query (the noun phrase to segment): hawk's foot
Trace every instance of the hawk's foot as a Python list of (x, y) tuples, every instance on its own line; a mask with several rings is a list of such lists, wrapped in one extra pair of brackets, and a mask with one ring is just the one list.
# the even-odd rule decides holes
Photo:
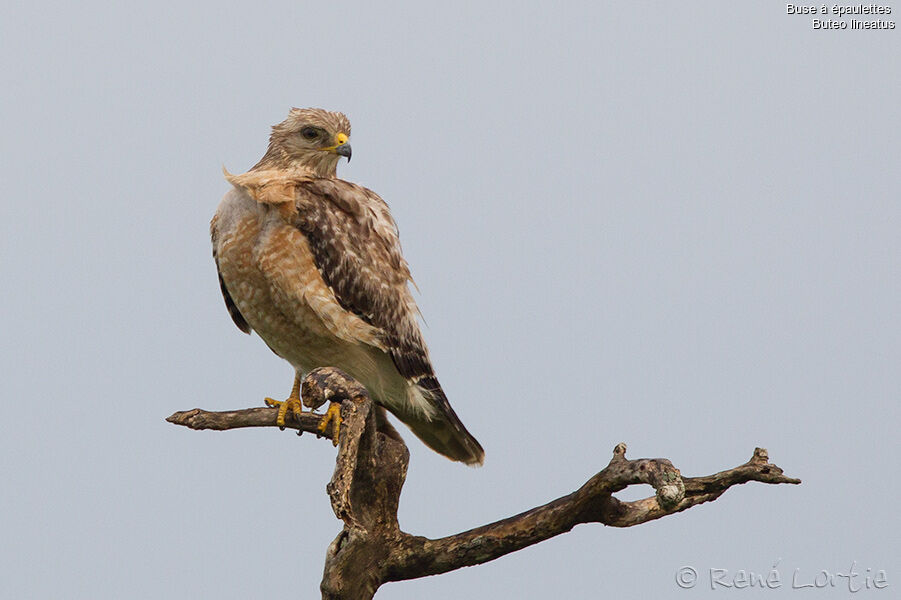
[(291, 410), (292, 414), (298, 417), (303, 413), (301, 401), (299, 397), (293, 395), (284, 401), (278, 401), (268, 397), (264, 399), (265, 404), (270, 407), (275, 407), (279, 408), (276, 421), (278, 426), (283, 430), (285, 426), (285, 420), (288, 410)]
[(328, 428), (329, 423), (333, 423), (333, 434), (332, 438), (333, 446), (337, 446), (339, 442), (339, 438), (341, 422), (341, 404), (338, 402), (330, 402), (330, 406), (317, 427), (320, 433), (325, 433)]

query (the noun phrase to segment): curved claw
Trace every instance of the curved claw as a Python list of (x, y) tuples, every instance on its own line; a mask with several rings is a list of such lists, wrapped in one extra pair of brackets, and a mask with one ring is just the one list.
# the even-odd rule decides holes
[(316, 429), (321, 433), (325, 433), (328, 427), (329, 423), (333, 423), (333, 434), (332, 438), (333, 446), (337, 446), (339, 442), (341, 419), (341, 404), (337, 402), (330, 402), (329, 407)]
[(264, 399), (265, 404), (270, 407), (275, 407), (279, 408), (276, 420), (277, 425), (283, 430), (285, 426), (285, 419), (289, 408), (292, 412), (292, 414), (298, 417), (302, 414), (302, 406), (300, 398), (290, 397), (284, 401), (278, 401), (268, 397)]

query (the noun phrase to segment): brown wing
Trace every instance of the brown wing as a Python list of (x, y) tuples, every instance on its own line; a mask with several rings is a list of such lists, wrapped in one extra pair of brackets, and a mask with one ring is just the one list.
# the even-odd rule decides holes
[(311, 179), (298, 182), (295, 225), (305, 236), (318, 270), (342, 307), (377, 329), (381, 344), (390, 354), (400, 374), (414, 380), (434, 374), (417, 321), (418, 311), (407, 284), (410, 279), (409, 267), (402, 256), (396, 226), (385, 203), (377, 194), (363, 187), (339, 179)]

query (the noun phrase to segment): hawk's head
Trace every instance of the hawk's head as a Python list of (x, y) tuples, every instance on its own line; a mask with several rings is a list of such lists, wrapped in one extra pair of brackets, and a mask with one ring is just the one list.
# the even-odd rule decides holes
[(282, 122), (273, 126), (267, 153), (254, 169), (269, 168), (298, 168), (311, 171), (319, 177), (334, 177), (338, 161), (342, 157), (351, 158), (351, 147), (348, 142), (350, 131), (350, 123), (344, 114), (316, 108), (292, 108), (287, 118)]

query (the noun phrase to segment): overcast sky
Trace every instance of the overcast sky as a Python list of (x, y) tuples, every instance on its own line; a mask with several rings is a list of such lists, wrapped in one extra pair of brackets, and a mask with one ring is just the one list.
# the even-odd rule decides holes
[[(353, 124), (354, 161), (338, 175), (372, 188), (390, 203), (417, 284), (430, 352), (451, 403), (486, 449), (485, 467), (474, 470), (438, 457), (406, 432), (412, 460), (399, 511), (403, 530), (440, 537), (520, 512), (572, 491), (607, 464), (616, 443), (626, 441), (631, 458), (666, 456), (688, 476), (741, 465), (758, 445), (803, 486), (741, 485), (714, 503), (626, 531), (590, 525), (483, 566), (381, 588), (379, 599), (725, 597), (741, 592), (709, 588), (710, 568), (767, 572), (777, 561), (784, 585), (760, 597), (845, 598), (848, 589), (792, 590), (792, 575), (809, 584), (819, 572), (885, 571), (890, 587), (865, 597), (890, 598), (901, 588), (899, 419), (901, 332), (901, 168), (901, 31), (818, 31), (809, 16), (787, 16), (785, 2), (560, 4), (292, 2), (275, 3), (6, 3), (0, 29), (3, 201), (0, 205), (0, 399), (0, 598), (317, 598), (326, 546), (340, 530), (324, 492), (336, 455), (330, 444), (276, 429), (194, 433), (163, 421), (176, 409), (241, 409), (289, 393), (292, 370), (258, 339), (240, 334), (224, 310), (210, 253), (208, 222), (227, 187), (220, 168), (243, 173), (264, 153), (270, 125), (282, 120), (290, 107), (318, 106), (345, 112)], [(687, 565), (701, 574), (696, 589), (680, 591), (674, 576)]]

